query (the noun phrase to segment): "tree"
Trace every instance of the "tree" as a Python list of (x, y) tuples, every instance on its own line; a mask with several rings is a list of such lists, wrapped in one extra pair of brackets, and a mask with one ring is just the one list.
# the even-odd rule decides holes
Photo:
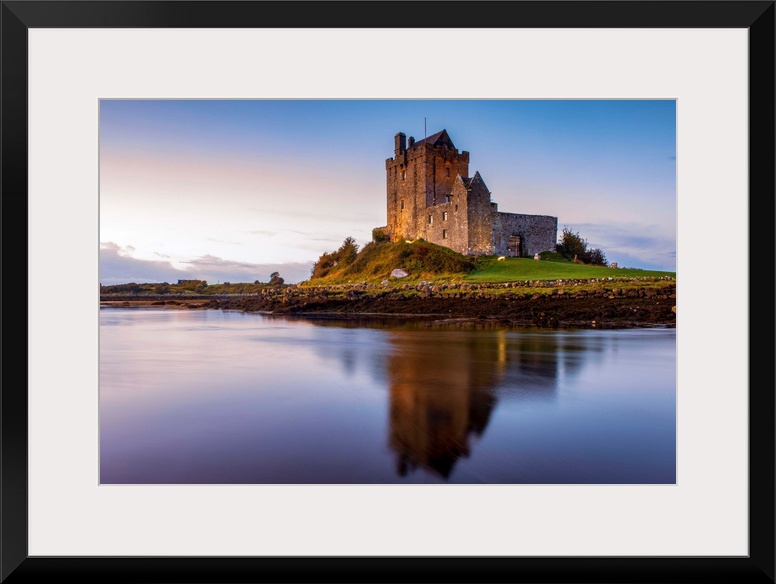
[(587, 242), (576, 232), (571, 231), (568, 227), (564, 227), (560, 238), (560, 242), (556, 245), (556, 251), (567, 259), (572, 261), (576, 258), (581, 259), (585, 252), (587, 247)]
[(346, 266), (354, 262), (359, 252), (359, 248), (354, 238), (349, 236), (345, 239), (340, 247), (335, 252), (326, 252), (322, 254), (312, 268), (312, 278), (321, 278), (327, 275), (332, 268), (339, 265)]
[(333, 254), (324, 252), (319, 258), (312, 268), (312, 278), (321, 278), (327, 275), (330, 270), (336, 263), (336, 261)]
[(586, 240), (580, 236), (578, 232), (574, 232), (567, 227), (564, 227), (559, 241), (556, 245), (556, 251), (568, 260), (581, 262), (586, 264), (607, 266), (607, 262), (606, 257), (603, 251), (599, 249), (588, 249), (588, 244)]
[(359, 247), (353, 237), (348, 236), (343, 242), (339, 249), (335, 253), (337, 259), (337, 263), (340, 263), (344, 265), (349, 265), (355, 260), (359, 250)]
[(284, 280), (281, 276), (280, 278), (279, 272), (272, 272), (274, 273), (270, 274), (270, 279), (269, 284), (273, 286), (279, 286), (283, 284)]

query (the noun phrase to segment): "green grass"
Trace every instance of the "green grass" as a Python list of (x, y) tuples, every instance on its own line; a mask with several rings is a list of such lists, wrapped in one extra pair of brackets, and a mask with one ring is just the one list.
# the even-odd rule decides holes
[(479, 282), (505, 282), (531, 280), (551, 280), (584, 279), (616, 277), (628, 278), (639, 277), (675, 277), (675, 272), (671, 272), (621, 268), (614, 269), (607, 267), (578, 264), (566, 261), (549, 260), (542, 260), (538, 261), (530, 258), (507, 258), (501, 261), (497, 260), (496, 255), (478, 258), (477, 268), (464, 277), (464, 281)]
[[(388, 280), (395, 284), (414, 284), (421, 281), (450, 282), (495, 283), (546, 280), (579, 280), (609, 278), (675, 277), (675, 272), (628, 269), (586, 265), (569, 262), (556, 253), (548, 252), (541, 254), (542, 259), (538, 261), (531, 258), (508, 258), (499, 262), (496, 256), (467, 257), (444, 247), (420, 240), (413, 243), (397, 242), (368, 243), (349, 264), (341, 263), (329, 269), (324, 276), (306, 281), (302, 285), (319, 285), (350, 284), (359, 282), (376, 283)], [(399, 279), (390, 278), (390, 272), (397, 267), (408, 271), (409, 276)]]
[[(415, 283), (423, 280), (456, 279), (460, 280), (476, 266), (474, 258), (461, 255), (445, 247), (422, 241), (417, 241), (411, 244), (405, 243), (373, 242), (366, 245), (350, 264), (339, 264), (328, 270), (325, 276), (308, 280), (306, 283), (312, 285), (362, 282), (375, 283), (388, 279), (401, 283)], [(391, 271), (398, 268), (403, 269), (410, 275), (399, 280), (390, 278)]]

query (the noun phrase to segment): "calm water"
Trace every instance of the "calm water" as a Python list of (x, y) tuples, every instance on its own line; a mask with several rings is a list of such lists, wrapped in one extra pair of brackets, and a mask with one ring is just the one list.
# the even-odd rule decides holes
[(421, 324), (289, 320), (236, 312), (126, 309), (100, 309), (100, 476), (103, 483), (675, 483), (675, 329), (651, 329), (608, 331), (478, 331), (431, 329)]

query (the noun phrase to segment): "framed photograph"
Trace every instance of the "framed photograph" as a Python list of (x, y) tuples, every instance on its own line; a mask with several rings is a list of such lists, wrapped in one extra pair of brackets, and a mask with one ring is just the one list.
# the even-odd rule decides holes
[(774, 582), (774, 2), (383, 2), (33, 1), (2, 1), (2, 161), (5, 297), (0, 580), (11, 583), (68, 580), (91, 582)]

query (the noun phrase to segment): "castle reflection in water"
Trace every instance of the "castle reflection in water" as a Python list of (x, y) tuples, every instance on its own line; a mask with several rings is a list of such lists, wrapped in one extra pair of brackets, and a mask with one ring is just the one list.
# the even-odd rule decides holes
[[(396, 471), (401, 477), (422, 468), (444, 478), (449, 477), (459, 459), (472, 453), (473, 444), (486, 430), (492, 413), (499, 399), (554, 400), (561, 363), (558, 358), (574, 348), (571, 341), (561, 350), (546, 345), (564, 342), (557, 337), (537, 334), (510, 335), (504, 330), (485, 337), (442, 330), (430, 340), (427, 332), (418, 335), (416, 331), (395, 331), (390, 334), (391, 351), (387, 359), (387, 376), (390, 392), (389, 423), (389, 445), (396, 457)], [(574, 358), (563, 360), (563, 372), (568, 376), (577, 366)]]

